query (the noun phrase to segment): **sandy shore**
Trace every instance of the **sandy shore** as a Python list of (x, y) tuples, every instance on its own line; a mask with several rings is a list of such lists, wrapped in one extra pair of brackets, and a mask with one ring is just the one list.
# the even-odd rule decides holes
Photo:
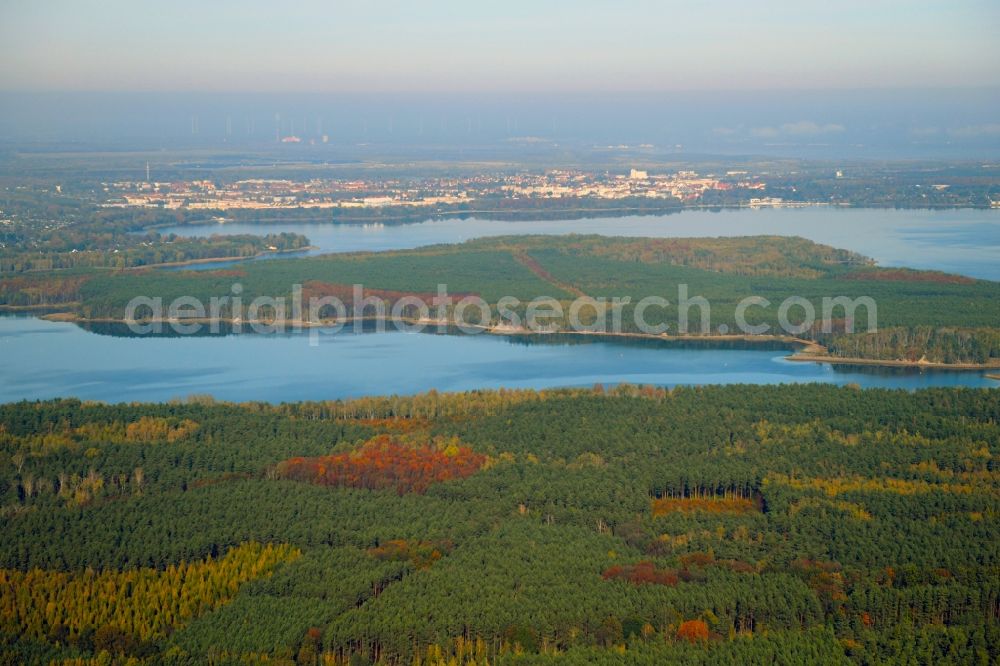
[(802, 351), (787, 357), (791, 361), (824, 363), (834, 365), (866, 365), (888, 367), (897, 367), (977, 371), (996, 369), (1000, 369), (1000, 363), (985, 364), (967, 363), (950, 363), (932, 362), (921, 359), (916, 361), (884, 359), (874, 359), (847, 357), (839, 357), (820, 354), (814, 354)]

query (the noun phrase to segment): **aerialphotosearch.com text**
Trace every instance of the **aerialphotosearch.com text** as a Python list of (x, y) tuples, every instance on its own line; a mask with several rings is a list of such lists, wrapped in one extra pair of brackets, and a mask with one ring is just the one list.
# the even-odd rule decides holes
[(248, 300), (241, 283), (234, 283), (226, 295), (211, 297), (207, 303), (195, 296), (182, 296), (165, 303), (163, 297), (137, 296), (126, 305), (125, 322), (135, 335), (157, 335), (169, 329), (179, 335), (221, 332), (223, 324), (227, 332), (279, 333), (308, 327), (310, 344), (318, 344), (320, 336), (336, 334), (349, 325), (355, 331), (384, 331), (390, 326), (405, 332), (422, 332), (431, 328), (441, 332), (457, 331), (472, 335), (485, 332), (540, 333), (564, 332), (663, 335), (783, 335), (797, 336), (811, 330), (853, 332), (860, 311), (864, 313), (867, 333), (877, 330), (877, 304), (871, 297), (828, 296), (818, 300), (792, 295), (777, 303), (755, 294), (725, 308), (728, 323), (712, 324), (712, 303), (703, 296), (689, 294), (688, 284), (678, 284), (674, 300), (655, 294), (643, 298), (582, 296), (569, 301), (542, 295), (527, 301), (507, 295), (490, 304), (478, 295), (451, 296), (445, 284), (438, 285), (436, 294), (390, 294), (353, 284), (349, 294), (305, 294), (301, 285), (293, 285), (290, 296), (257, 296)]

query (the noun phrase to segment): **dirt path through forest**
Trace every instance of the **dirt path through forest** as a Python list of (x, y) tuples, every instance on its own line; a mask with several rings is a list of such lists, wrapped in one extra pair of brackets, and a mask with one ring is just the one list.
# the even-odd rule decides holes
[(538, 261), (533, 258), (523, 248), (511, 249), (512, 257), (542, 280), (577, 297), (589, 298), (589, 296), (579, 289), (572, 285), (559, 280), (545, 269), (541, 265)]

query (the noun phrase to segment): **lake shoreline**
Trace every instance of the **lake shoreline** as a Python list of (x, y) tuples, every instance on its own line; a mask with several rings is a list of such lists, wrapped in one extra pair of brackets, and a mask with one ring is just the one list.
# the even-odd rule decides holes
[[(217, 263), (243, 263), (267, 257), (308, 252), (322, 249), (317, 246), (310, 245), (299, 248), (263, 251), (253, 255), (243, 256), (209, 257), (173, 262), (165, 262), (123, 267), (95, 266), (86, 268), (112, 272), (133, 272), (149, 269), (170, 268)], [(7, 278), (17, 277), (23, 275), (54, 273), (65, 271), (78, 270), (72, 267), (44, 269), (31, 269), (20, 273), (2, 274)], [(13, 306), (0, 304), (0, 311), (10, 308), (34, 308), (37, 306)]]
[[(385, 219), (330, 220), (329, 216), (292, 218), (283, 215), (231, 220), (227, 223), (173, 225), (163, 230), (183, 236), (197, 236), (293, 232), (307, 236), (311, 245), (321, 248), (308, 252), (308, 256), (331, 253), (397, 251), (505, 235), (539, 235), (594, 234), (612, 237), (653, 238), (735, 237), (750, 235), (796, 236), (873, 257), (883, 267), (905, 267), (950, 272), (981, 280), (1000, 281), (1000, 274), (984, 250), (999, 243), (1000, 209), (948, 208), (926, 207), (908, 211), (885, 207), (812, 206), (788, 209), (696, 205), (669, 211), (578, 211), (571, 221), (562, 216), (513, 215), (501, 220), (487, 214), (447, 215), (392, 221)], [(962, 234), (976, 232), (975, 248), (961, 243), (950, 253), (929, 253), (921, 238), (928, 229), (946, 230), (960, 242)], [(218, 264), (208, 264), (190, 268), (201, 271)], [(903, 237), (902, 229), (919, 234)], [(899, 248), (905, 246), (914, 252), (900, 253)], [(246, 262), (221, 262), (227, 267)]]
[[(810, 362), (833, 365), (864, 365), (886, 367), (953, 370), (958, 371), (972, 371), (995, 370), (1000, 369), (1000, 363), (948, 363), (919, 360), (914, 361), (898, 359), (872, 359), (853, 357), (840, 357), (799, 352), (785, 358), (791, 361), (800, 362)], [(992, 379), (996, 379), (1000, 376), (986, 375)]]
[(174, 262), (165, 262), (136, 266), (126, 267), (120, 270), (129, 271), (138, 271), (147, 269), (181, 267), (191, 265), (195, 265), (226, 262), (241, 262), (255, 260), (264, 257), (312, 251), (321, 249), (315, 246), (310, 245), (299, 248), (263, 251), (253, 255), (247, 256), (238, 256), (194, 259)]
[(18, 305), (0, 304), (0, 313), (6, 312), (10, 313), (39, 314), (37, 315), (52, 314), (59, 315), (64, 313), (64, 309), (68, 306), (80, 306), (81, 302), (67, 302), (54, 305)]
[[(587, 337), (651, 340), (665, 342), (704, 342), (709, 345), (734, 342), (752, 345), (779, 343), (794, 352), (784, 357), (787, 361), (835, 365), (860, 365), (876, 367), (978, 372), (988, 370), (1000, 370), (1000, 363), (945, 363), (922, 360), (913, 361), (898, 359), (876, 359), (829, 356), (825, 347), (813, 341), (792, 336), (780, 335), (717, 334), (705, 335), (688, 334), (674, 335), (626, 332), (547, 330), (534, 331), (521, 327), (462, 324), (465, 328), (492, 335), (518, 337), (564, 335)], [(297, 320), (286, 320), (282, 322), (255, 322), (257, 326), (278, 327), (281, 331), (290, 330), (328, 329), (339, 326), (344, 327), (360, 322), (390, 322), (386, 318), (370, 317), (349, 317), (342, 322)], [(136, 323), (143, 326), (190, 325), (226, 325), (236, 327), (251, 324), (240, 319), (226, 318), (215, 319), (203, 318), (168, 319), (164, 318), (144, 320)], [(128, 325), (127, 320), (114, 318), (87, 318), (71, 312), (51, 312), (38, 318), (48, 321), (82, 324), (107, 324)], [(452, 328), (459, 328), (454, 321), (400, 317), (396, 322), (412, 327), (445, 326)], [(999, 375), (986, 375), (992, 379), (1000, 379)]]
[[(249, 225), (260, 224), (290, 225), (299, 224), (343, 224), (348, 225), (383, 224), (416, 224), (465, 216), (483, 216), (479, 219), (503, 221), (526, 221), (551, 216), (547, 221), (571, 221), (596, 216), (611, 219), (668, 215), (689, 211), (729, 211), (771, 209), (797, 209), (819, 207), (834, 209), (909, 210), (931, 211), (964, 210), (991, 210), (991, 206), (967, 206), (925, 204), (908, 206), (861, 204), (846, 202), (810, 201), (788, 201), (777, 205), (752, 205), (748, 202), (673, 205), (660, 207), (643, 207), (633, 206), (603, 207), (543, 208), (520, 210), (501, 209), (425, 210), (414, 210), (405, 206), (388, 207), (392, 215), (349, 215), (337, 216), (319, 215), (256, 217), (251, 219), (231, 218), (221, 222), (213, 219), (198, 220), (180, 224), (172, 222), (143, 227), (142, 231), (156, 231), (164, 228), (223, 226), (235, 224)], [(304, 210), (344, 210), (333, 208), (288, 208), (258, 209), (279, 212), (298, 212)], [(220, 216), (228, 210), (212, 209)]]

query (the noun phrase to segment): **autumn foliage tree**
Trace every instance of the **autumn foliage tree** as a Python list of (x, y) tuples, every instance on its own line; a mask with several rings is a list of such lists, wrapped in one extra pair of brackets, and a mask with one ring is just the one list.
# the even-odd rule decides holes
[(486, 457), (466, 447), (452, 444), (439, 448), (430, 444), (408, 445), (389, 435), (381, 435), (365, 443), (360, 449), (347, 453), (309, 458), (294, 458), (280, 463), (277, 470), (280, 477), (324, 485), (372, 489), (392, 488), (401, 495), (408, 492), (423, 493), (432, 484), (455, 478), (464, 478), (478, 471), (486, 461)]
[(680, 580), (678, 573), (671, 569), (659, 569), (650, 561), (644, 561), (629, 565), (614, 565), (603, 572), (602, 577), (606, 580), (624, 580), (634, 584), (653, 584), (675, 586)]
[(692, 643), (708, 641), (709, 636), (709, 629), (707, 624), (702, 620), (695, 620), (683, 621), (678, 628), (677, 633), (678, 638)]
[(62, 632), (72, 641), (92, 629), (109, 645), (160, 638), (182, 623), (231, 599), (244, 582), (270, 574), (278, 564), (296, 559), (301, 551), (288, 545), (265, 545), (249, 542), (230, 550), (223, 558), (171, 565), (164, 570), (149, 568), (97, 572), (89, 568), (79, 573), (37, 569), (24, 571), (0, 568), (0, 632), (42, 640), (50, 634)]
[(191, 434), (198, 429), (198, 424), (188, 419), (175, 424), (163, 418), (145, 416), (127, 425), (125, 431), (125, 440), (132, 442), (144, 442), (161, 441), (174, 442)]
[(418, 568), (427, 568), (453, 548), (453, 544), (448, 541), (433, 542), (412, 540), (396, 539), (387, 541), (375, 547), (368, 549), (368, 555), (378, 560), (408, 561)]
[(733, 497), (728, 498), (722, 497), (709, 496), (707, 497), (687, 497), (681, 498), (665, 497), (652, 500), (652, 512), (654, 516), (661, 516), (673, 513), (688, 513), (699, 512), (725, 514), (747, 514), (759, 511), (753, 499)]

